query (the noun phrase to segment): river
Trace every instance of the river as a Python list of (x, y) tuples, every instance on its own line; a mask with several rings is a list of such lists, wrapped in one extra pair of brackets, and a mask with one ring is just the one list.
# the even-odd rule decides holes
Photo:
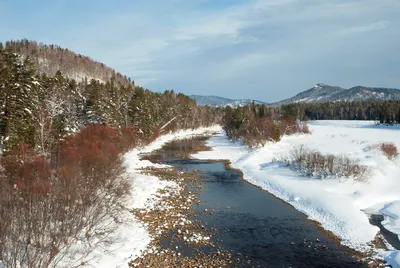
[[(258, 267), (369, 267), (356, 259), (354, 251), (340, 244), (337, 238), (322, 229), (318, 224), (307, 219), (305, 215), (295, 209), (290, 205), (278, 199), (266, 191), (260, 189), (244, 181), (240, 171), (231, 169), (228, 164), (222, 161), (218, 162), (193, 159), (187, 157), (198, 144), (204, 142), (204, 138), (173, 141), (169, 143), (161, 149), (144, 157), (156, 163), (162, 163), (170, 165), (183, 172), (201, 171), (194, 173), (203, 178), (203, 190), (199, 192), (200, 203), (193, 206), (197, 220), (203, 223), (205, 227), (213, 230), (212, 241), (221, 245), (235, 255), (249, 260), (253, 266)], [(188, 246), (182, 254), (193, 254)], [(172, 245), (164, 241), (167, 247)], [(184, 244), (179, 246), (185, 248)]]

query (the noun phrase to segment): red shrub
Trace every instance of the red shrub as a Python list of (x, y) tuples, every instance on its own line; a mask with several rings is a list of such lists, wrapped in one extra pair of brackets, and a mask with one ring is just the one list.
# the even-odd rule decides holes
[(152, 132), (151, 141), (152, 141), (156, 139), (160, 136), (160, 129), (156, 127), (153, 127)]
[[(19, 190), (25, 193), (47, 194), (51, 189), (49, 182), (51, 175), (51, 169), (49, 164), (43, 156), (36, 155), (26, 144), (19, 144), (4, 158), (2, 159), (2, 163), (5, 175), (7, 176), (9, 181), (12, 185), (16, 185)], [(41, 191), (34, 191), (38, 186), (40, 184)]]
[[(26, 259), (25, 267), (40, 267), (49, 265), (57, 252), (66, 248), (71, 239), (79, 236), (84, 230), (88, 235), (99, 235), (95, 230), (100, 230), (106, 234), (98, 241), (108, 245), (112, 242), (107, 235), (115, 228), (109, 222), (119, 217), (121, 207), (120, 203), (129, 192), (130, 186), (119, 167), (120, 153), (122, 152), (121, 137), (127, 137), (126, 146), (135, 138), (133, 131), (126, 129), (119, 132), (104, 125), (87, 126), (79, 132), (66, 138), (58, 145), (52, 164), (53, 170), (45, 158), (36, 154), (25, 144), (18, 145), (5, 156), (1, 158), (0, 187), (0, 258), (7, 264), (13, 261)], [(86, 230), (92, 230), (90, 234)], [(10, 259), (4, 258), (10, 256)]]
[(398, 151), (396, 145), (392, 143), (381, 143), (380, 145), (380, 149), (385, 155), (388, 159), (393, 159), (397, 157), (398, 153)]
[(29, 148), (26, 144), (22, 143), (11, 149), (11, 150), (7, 155), (7, 156), (2, 158), (2, 165), (4, 169), (5, 173), (6, 176), (10, 179), (14, 179), (20, 176), (20, 174), (19, 176), (21, 166), (31, 157), (34, 155), (33, 151), (29, 149)]
[(119, 151), (116, 145), (119, 145), (121, 138), (115, 130), (104, 125), (94, 125), (92, 126), (87, 126), (78, 133), (66, 139), (61, 146), (60, 151), (60, 161), (61, 165), (65, 165), (70, 167), (79, 166), (84, 169), (99, 167), (105, 168), (118, 159)]
[(51, 173), (49, 164), (43, 156), (33, 156), (30, 160), (29, 162), (25, 162), (20, 168), (20, 177), (24, 178), (25, 181), (32, 181), (36, 179), (46, 179), (46, 180), (50, 179)]
[(32, 184), (31, 188), (31, 192), (32, 194), (45, 195), (51, 192), (52, 187), (48, 180), (39, 180)]
[(125, 151), (134, 147), (137, 143), (137, 135), (136, 131), (132, 128), (126, 127), (122, 127), (120, 131), (121, 131), (121, 135), (120, 148), (124, 151)]

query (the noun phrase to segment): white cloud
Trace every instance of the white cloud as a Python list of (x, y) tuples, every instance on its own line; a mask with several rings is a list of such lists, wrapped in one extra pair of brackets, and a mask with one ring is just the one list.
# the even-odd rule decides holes
[(351, 27), (345, 29), (341, 31), (340, 30), (340, 34), (349, 34), (366, 33), (368, 32), (382, 30), (388, 27), (390, 23), (389, 22), (385, 20), (386, 21), (380, 21), (366, 25), (361, 26)]
[[(400, 43), (398, 32), (400, 25), (400, 1), (396, 0), (270, 0), (224, 1), (225, 5), (213, 0), (198, 0), (188, 1), (178, 0), (162, 1), (151, 0), (147, 1), (123, 1), (124, 4), (91, 16), (84, 24), (63, 25), (63, 31), (52, 38), (59, 44), (103, 62), (130, 76), (139, 84), (153, 89), (162, 90), (171, 88), (188, 93), (198, 93), (244, 97), (248, 94), (266, 101), (278, 100), (303, 90), (318, 82), (333, 83), (344, 87), (358, 84), (400, 87), (400, 77), (394, 78), (394, 73), (399, 73), (400, 64), (376, 73), (393, 61), (400, 62), (400, 57), (394, 44)], [(48, 36), (37, 39), (49, 40)], [(46, 25), (35, 25), (37, 29)]]

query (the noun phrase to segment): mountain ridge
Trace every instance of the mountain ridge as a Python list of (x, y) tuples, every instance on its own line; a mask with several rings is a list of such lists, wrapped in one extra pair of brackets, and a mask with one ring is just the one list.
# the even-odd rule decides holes
[(224, 107), (228, 106), (235, 107), (247, 105), (251, 103), (252, 103), (253, 100), (255, 104), (261, 104), (270, 105), (267, 103), (262, 101), (249, 99), (233, 99), (212, 95), (189, 95), (189, 97), (195, 100), (198, 105), (203, 106), (207, 105), (209, 106), (220, 107)]
[(336, 86), (333, 86), (321, 83), (317, 83), (314, 87), (301, 92), (290, 98), (277, 102), (273, 103), (274, 106), (285, 104), (294, 103), (314, 103), (327, 102), (350, 101), (373, 101), (396, 100), (400, 100), (400, 90), (393, 88), (369, 87), (359, 85), (348, 89)]
[[(375, 101), (396, 100), (400, 100), (400, 89), (392, 88), (371, 87), (361, 86), (361, 85), (352, 87), (347, 89), (337, 86), (333, 86), (322, 83), (318, 83), (313, 87), (298, 93), (292, 97), (276, 102), (270, 103), (255, 100), (254, 103), (264, 104), (268, 106), (278, 106), (293, 103), (315, 103), (328, 102), (351, 101)], [(198, 105), (206, 105), (219, 107), (230, 106), (235, 107), (250, 104), (252, 100), (248, 99), (232, 99), (211, 95), (190, 95), (191, 98), (195, 99)]]
[[(25, 39), (17, 41), (6, 41), (3, 46), (22, 56), (22, 59), (29, 57), (38, 68), (38, 72), (50, 76), (54, 76), (59, 70), (62, 75), (78, 82), (96, 80), (101, 83), (116, 82), (125, 86), (131, 85), (135, 86), (134, 81), (102, 63), (92, 59), (56, 45), (47, 45)], [(253, 100), (257, 104), (262, 104), (272, 106), (279, 106), (283, 104), (296, 103), (314, 103), (327, 102), (350, 101), (371, 101), (400, 100), (400, 90), (393, 88), (369, 87), (359, 85), (348, 89), (343, 88), (322, 83), (318, 83), (313, 87), (298, 93), (292, 97), (277, 102), (269, 103), (257, 100)], [(230, 106), (234, 107), (247, 105), (251, 103), (252, 99), (233, 99), (216, 96), (191, 95), (190, 97), (196, 100), (197, 104), (201, 106), (206, 105), (219, 107)]]

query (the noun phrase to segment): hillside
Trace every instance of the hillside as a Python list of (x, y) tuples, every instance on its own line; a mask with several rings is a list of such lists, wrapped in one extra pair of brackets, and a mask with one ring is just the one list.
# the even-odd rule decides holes
[(48, 76), (54, 76), (58, 70), (60, 71), (64, 77), (75, 80), (78, 82), (94, 79), (103, 84), (113, 78), (118, 82), (125, 86), (135, 83), (131, 79), (117, 72), (113, 69), (105, 65), (86, 56), (81, 55), (55, 45), (48, 45), (24, 39), (19, 41), (9, 41), (5, 42), (4, 47), (23, 57), (24, 59), (28, 57), (35, 65), (39, 73), (44, 73)]
[(373, 101), (396, 100), (400, 100), (400, 90), (396, 89), (388, 88), (377, 88), (358, 86), (347, 89), (335, 86), (332, 86), (320, 83), (315, 85), (314, 87), (302, 92), (301, 92), (293, 97), (289, 98), (273, 104), (275, 106), (284, 104), (295, 103), (315, 103), (328, 102), (351, 101)]
[[(220, 116), (211, 107), (200, 107), (187, 96), (170, 91), (158, 93), (136, 86), (127, 79), (100, 63), (57, 47), (41, 45), (36, 47), (33, 42), (8, 43), (5, 48), (0, 42), (0, 156), (1, 160), (0, 179), (0, 267), (75, 267), (84, 265), (89, 260), (97, 259), (98, 249), (118, 248), (123, 239), (113, 234), (124, 222), (137, 222), (132, 210), (125, 206), (133, 200), (131, 189), (138, 189), (138, 184), (132, 185), (135, 178), (128, 175), (121, 160), (126, 152), (150, 143), (163, 134), (184, 129), (197, 129), (218, 123)], [(133, 229), (135, 238), (138, 229)]]
[(196, 124), (202, 124), (210, 119), (215, 120), (215, 116), (209, 107), (197, 107), (195, 101), (184, 95), (169, 91), (162, 93), (156, 93), (138, 86), (134, 86), (131, 80), (98, 62), (65, 49), (52, 45), (48, 46), (24, 40), (19, 42), (6, 42), (4, 46), (0, 43), (0, 103), (0, 152), (5, 152), (17, 145), (22, 141), (35, 150), (50, 155), (61, 137), (74, 133), (86, 125), (95, 124), (104, 124), (119, 129), (123, 127), (134, 128), (140, 139), (147, 139), (158, 135), (161, 130), (165, 131), (174, 129), (189, 128)]
[[(223, 107), (228, 106), (235, 107), (247, 105), (251, 103), (253, 101), (250, 99), (232, 99), (215, 96), (192, 95), (191, 95), (189, 97), (195, 100), (198, 105), (202, 106), (209, 105), (207, 106), (219, 107)], [(255, 100), (254, 101), (255, 104), (263, 104), (267, 105), (267, 103), (261, 101)]]

